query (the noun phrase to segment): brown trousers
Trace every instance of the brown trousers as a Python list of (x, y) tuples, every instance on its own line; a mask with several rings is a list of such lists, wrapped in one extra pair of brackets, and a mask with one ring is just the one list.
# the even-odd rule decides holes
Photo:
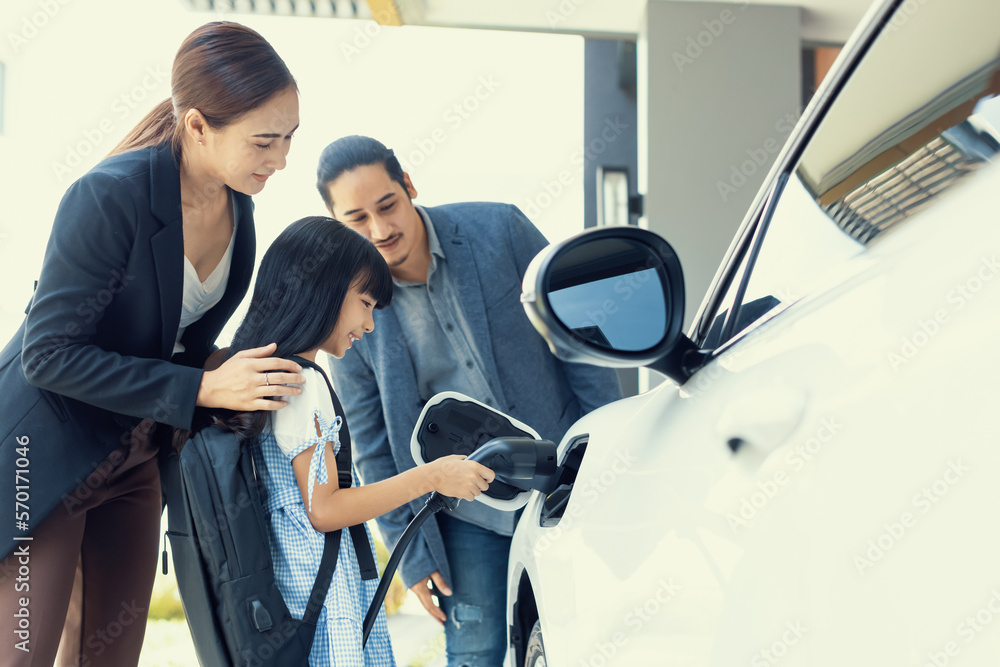
[[(33, 540), (20, 543), (28, 548), (28, 556), (15, 551), (0, 562), (0, 635), (8, 644), (2, 651), (2, 664), (14, 667), (119, 667), (135, 667), (141, 651), (157, 558), (161, 509), (160, 484), (156, 450), (150, 439), (154, 424), (147, 420), (133, 431), (131, 444), (115, 450), (101, 467), (69, 496), (69, 502), (60, 505), (32, 532)], [(29, 634), (27, 644), (22, 644), (26, 611)], [(26, 581), (21, 568), (26, 562), (30, 572)]]

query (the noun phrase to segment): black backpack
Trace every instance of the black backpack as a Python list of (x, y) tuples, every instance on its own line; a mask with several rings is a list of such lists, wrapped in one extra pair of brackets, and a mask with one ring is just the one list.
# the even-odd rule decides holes
[[(234, 433), (212, 424), (196, 432), (178, 453), (172, 447), (163, 462), (162, 475), (168, 511), (168, 532), (179, 593), (201, 667), (263, 667), (307, 664), (317, 623), (336, 565), (342, 531), (327, 533), (320, 568), (302, 620), (293, 619), (275, 583), (260, 481), (250, 449), (256, 442), (241, 442)], [(344, 419), (339, 435), (341, 443), (336, 460), (341, 489), (352, 484), (350, 437), (343, 409), (325, 373), (317, 364), (299, 357), (290, 357), (300, 365), (317, 370), (326, 380), (337, 414)], [(349, 528), (364, 580), (379, 576), (363, 523)], [(164, 549), (163, 568), (166, 573), (167, 561)]]

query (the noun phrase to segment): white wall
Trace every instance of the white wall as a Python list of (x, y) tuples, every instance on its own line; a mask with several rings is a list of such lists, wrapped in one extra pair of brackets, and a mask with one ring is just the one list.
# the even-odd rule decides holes
[[(538, 210), (534, 220), (551, 241), (563, 238), (583, 229), (582, 170), (578, 159), (583, 137), (583, 38), (571, 36), (424, 28), (385, 28), (369, 21), (228, 15), (262, 32), (286, 61), (300, 86), (301, 122), (285, 172), (278, 174), (255, 200), (260, 253), (283, 226), (300, 217), (325, 212), (314, 186), (317, 158), (324, 145), (345, 134), (367, 133), (389, 144), (410, 166), (421, 204), (469, 200), (508, 201), (527, 208), (565, 171), (561, 193)], [(193, 28), (221, 16), (191, 12), (182, 0), (4, 0), (0, 14), (0, 59), (7, 63), (7, 134), (0, 139), (0, 336), (6, 339), (18, 324), (35, 280), (55, 209), (66, 187), (105, 155), (150, 108), (169, 95), (169, 67), (182, 40)]]
[(744, 214), (800, 113), (800, 11), (798, 7), (650, 0), (641, 26), (639, 45), (639, 151), (640, 188), (645, 194), (645, 226), (665, 237), (679, 254), (686, 282), (686, 327), (690, 322)]

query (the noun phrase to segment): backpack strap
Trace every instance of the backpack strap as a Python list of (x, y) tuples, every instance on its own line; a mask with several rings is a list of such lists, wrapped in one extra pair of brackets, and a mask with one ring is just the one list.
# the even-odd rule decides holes
[[(317, 371), (326, 382), (336, 413), (343, 419), (340, 431), (340, 448), (336, 457), (339, 488), (349, 488), (353, 483), (352, 460), (352, 444), (347, 417), (329, 378), (322, 368), (314, 362), (295, 355), (288, 358), (303, 366)], [(362, 580), (378, 579), (378, 573), (368, 536), (362, 523), (349, 527), (359, 564)], [(324, 547), (324, 561), (326, 556), (327, 547)], [(327, 546), (331, 534), (327, 533)], [(336, 563), (336, 551), (332, 562)], [(339, 533), (336, 540), (339, 547)]]
[(379, 575), (374, 558), (372, 554), (372, 550), (364, 524), (357, 524), (349, 527), (349, 531), (355, 546), (361, 576), (363, 580), (369, 580), (378, 579)]
[(312, 628), (316, 625), (330, 586), (338, 558), (342, 531), (337, 530), (325, 533), (325, 541), (324, 548), (316, 579), (307, 602), (302, 622)]
[(351, 439), (346, 415), (327, 375), (319, 365), (309, 360), (293, 354), (288, 358), (303, 366), (308, 367), (318, 372), (326, 382), (336, 412), (342, 419), (342, 425), (340, 431), (340, 448), (336, 456), (339, 488), (348, 488), (353, 484)]

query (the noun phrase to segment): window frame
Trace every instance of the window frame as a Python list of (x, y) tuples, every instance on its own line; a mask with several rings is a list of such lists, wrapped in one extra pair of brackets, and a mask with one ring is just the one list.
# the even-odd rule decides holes
[[(837, 60), (840, 62), (825, 79), (805, 109), (791, 136), (779, 154), (743, 220), (690, 326), (688, 336), (702, 351), (702, 366), (752, 330), (748, 327), (738, 331), (726, 331), (712, 347), (704, 347), (715, 318), (725, 312), (728, 321), (732, 315), (732, 305), (727, 297), (734, 280), (749, 280), (753, 267), (752, 261), (743, 266), (747, 252), (753, 252), (756, 244), (757, 251), (766, 236), (765, 211), (769, 209), (772, 214), (780, 201), (782, 192), (777, 192), (777, 197), (770, 196), (792, 176), (813, 136), (858, 66), (887, 26), (895, 13), (906, 0), (884, 0), (880, 5), (871, 7), (861, 23), (866, 28), (846, 44)], [(765, 228), (758, 234), (763, 219)]]

